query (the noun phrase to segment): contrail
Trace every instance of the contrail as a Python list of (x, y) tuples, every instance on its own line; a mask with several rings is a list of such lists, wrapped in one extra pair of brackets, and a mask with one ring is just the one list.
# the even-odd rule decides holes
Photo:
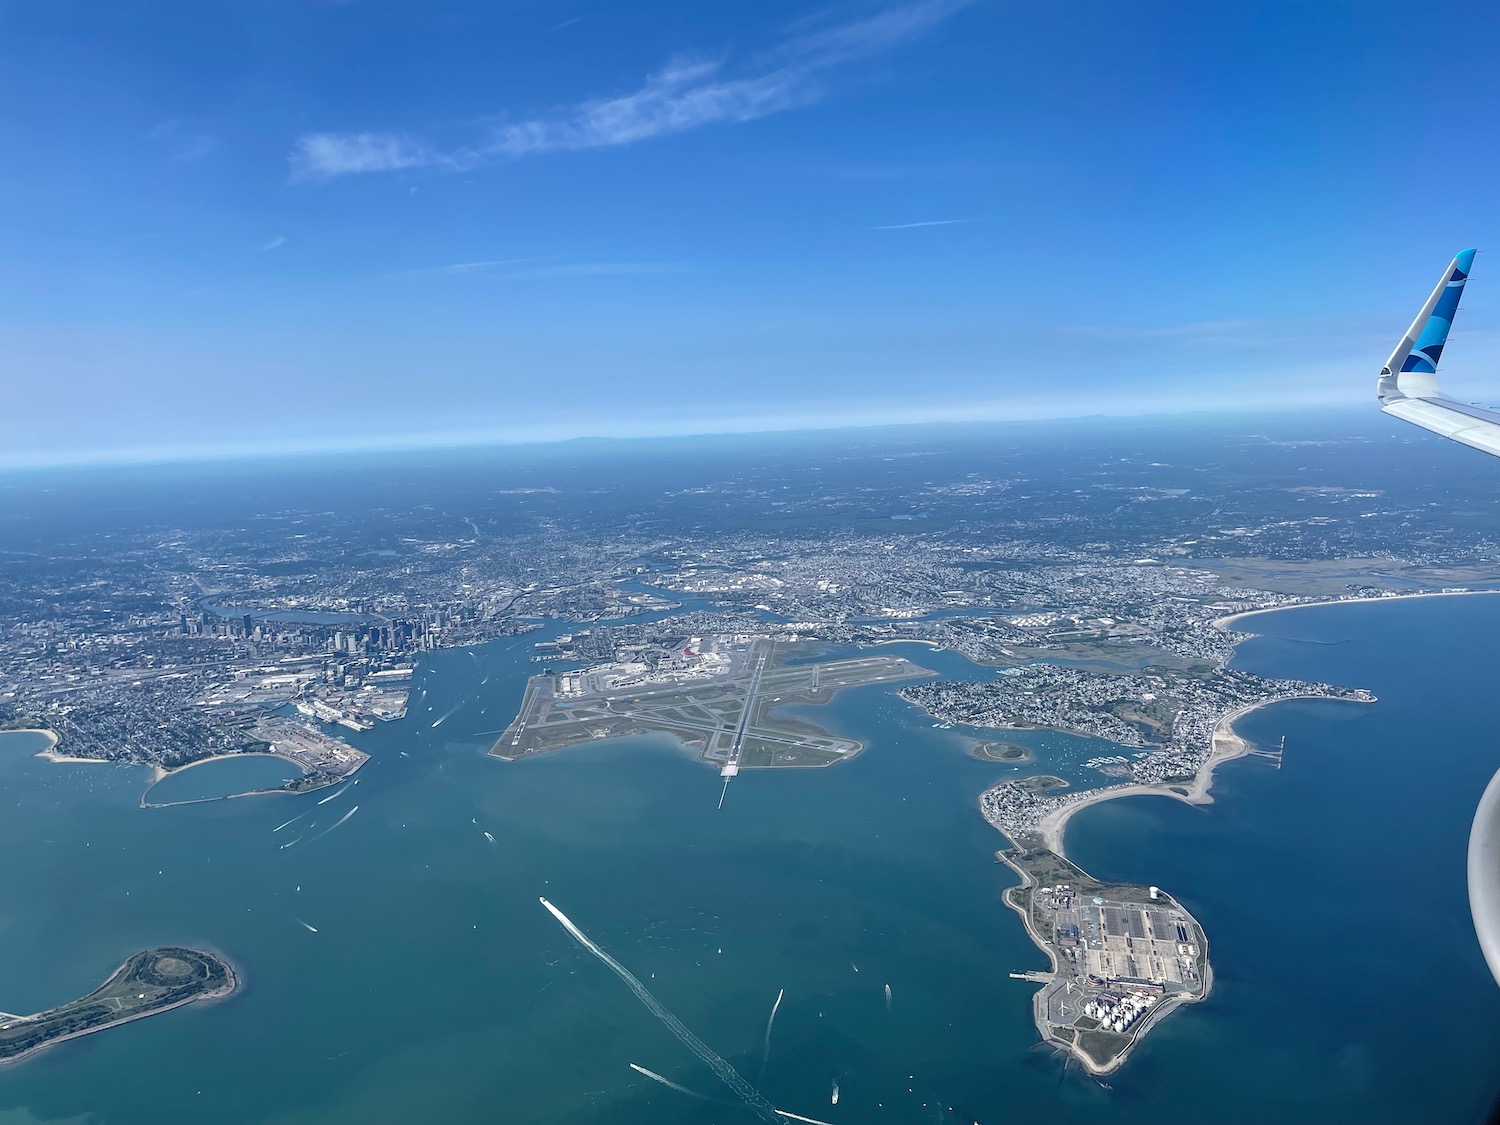
[(628, 1064), (630, 1068), (643, 1075), (680, 1092), (705, 1101), (711, 1100), (708, 1096), (692, 1090), (661, 1075), (632, 1062)]
[(340, 788), (335, 792), (321, 799), (317, 803), (317, 805), (321, 805), (330, 801), (339, 795), (348, 787), (348, 782), (346, 785)]
[(360, 806), (355, 805), (338, 821), (326, 829), (311, 837), (308, 841), (310, 843), (324, 836), (344, 823), (357, 812)]
[(673, 1032), (685, 1046), (711, 1067), (720, 1079), (766, 1122), (777, 1125), (778, 1111), (727, 1062), (699, 1039), (660, 1003), (634, 975), (591, 940), (544, 896), (538, 900), (576, 940), (613, 970), (647, 1008)]
[(762, 1073), (768, 1061), (770, 1049), (772, 1030), (779, 1007), (784, 995), (784, 988), (779, 991), (771, 1010), (766, 1029), (763, 1054)]
[(831, 1125), (831, 1123), (826, 1122), (781, 1110), (777, 1109), (775, 1113), (785, 1118), (808, 1123), (811, 1125)]

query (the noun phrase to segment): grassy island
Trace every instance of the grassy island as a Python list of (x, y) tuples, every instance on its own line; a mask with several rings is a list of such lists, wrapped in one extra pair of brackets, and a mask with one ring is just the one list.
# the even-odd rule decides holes
[(53, 1044), (175, 1008), (193, 1001), (226, 997), (238, 987), (238, 980), (230, 963), (209, 952), (183, 947), (157, 947), (132, 954), (103, 984), (85, 996), (55, 1008), (27, 1016), (0, 1014), (0, 1063), (13, 1062)]
[(974, 747), (972, 752), (974, 756), (984, 760), (1016, 764), (1033, 761), (1034, 756), (1030, 750), (1025, 747), (1011, 743), (990, 741), (980, 743)]

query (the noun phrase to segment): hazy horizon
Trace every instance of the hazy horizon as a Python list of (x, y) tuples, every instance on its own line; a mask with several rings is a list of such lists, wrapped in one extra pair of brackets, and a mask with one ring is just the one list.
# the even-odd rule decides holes
[[(367, 453), (419, 453), (423, 451), (503, 450), (552, 447), (577, 443), (619, 443), (724, 438), (743, 438), (829, 434), (933, 428), (1021, 427), (1050, 424), (1212, 420), (1250, 416), (1281, 420), (1313, 410), (1320, 414), (1379, 421), (1376, 411), (1362, 412), (1357, 404), (1349, 402), (1163, 410), (1112, 413), (1101, 412), (1003, 417), (930, 417), (849, 421), (809, 420), (801, 424), (723, 426), (719, 428), (691, 428), (541, 435), (488, 435), (460, 431), (449, 434), (373, 436), (366, 440), (264, 443), (152, 449), (75, 450), (49, 455), (42, 451), (31, 455), (0, 452), (0, 474), (35, 470), (230, 461), (254, 461), (303, 456), (317, 457)], [(1391, 425), (1394, 440), (1412, 440), (1394, 421)]]

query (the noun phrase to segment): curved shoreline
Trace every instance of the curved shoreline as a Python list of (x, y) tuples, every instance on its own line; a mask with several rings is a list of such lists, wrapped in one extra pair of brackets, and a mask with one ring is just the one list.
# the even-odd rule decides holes
[(1296, 699), (1339, 699), (1325, 695), (1307, 694), (1285, 696), (1246, 705), (1222, 716), (1216, 724), (1211, 736), (1211, 752), (1186, 787), (1157, 783), (1131, 783), (1085, 791), (1075, 800), (1052, 810), (1040, 822), (1037, 829), (1048, 849), (1065, 859), (1064, 834), (1068, 821), (1082, 809), (1111, 800), (1134, 796), (1163, 796), (1194, 805), (1213, 804), (1212, 789), (1214, 771), (1222, 764), (1254, 753), (1257, 748), (1234, 729), (1234, 722), (1260, 708)]
[(46, 756), (50, 755), (59, 742), (59, 736), (52, 730), (45, 728), (14, 728), (0, 731), (0, 737), (10, 734), (39, 734), (49, 739), (49, 745), (36, 753), (34, 756)]
[(214, 762), (253, 757), (267, 757), (279, 759), (300, 770), (302, 778), (309, 776), (306, 768), (289, 756), (271, 751), (249, 751), (214, 755), (169, 768), (157, 764), (124, 760), (73, 756), (57, 751), (61, 736), (52, 730), (43, 728), (24, 728), (0, 732), (0, 736), (13, 733), (41, 734), (50, 740), (48, 745), (32, 755), (54, 763), (110, 765), (149, 769), (152, 775), (138, 798), (140, 808), (164, 808), (254, 796), (284, 793), (291, 795), (313, 792), (334, 785), (347, 778), (336, 779), (324, 785), (304, 789), (260, 788), (217, 796), (166, 802), (150, 802), (148, 797), (152, 789), (165, 779), (193, 768)]
[(258, 795), (281, 793), (312, 792), (316, 789), (300, 790), (289, 790), (282, 787), (254, 789), (208, 797), (196, 798), (179, 801), (153, 802), (148, 800), (151, 791), (159, 784), (168, 778), (200, 766), (215, 762), (255, 757), (275, 758), (288, 763), (300, 771), (302, 777), (308, 776), (308, 771), (299, 763), (287, 756), (270, 751), (249, 751), (210, 756), (170, 769), (152, 765), (153, 777), (140, 797), (141, 808), (164, 808)]
[[(1052, 810), (1040, 822), (1037, 829), (1048, 849), (1066, 859), (1063, 848), (1064, 832), (1068, 821), (1083, 808), (1123, 797), (1152, 795), (1168, 797), (1192, 805), (1213, 804), (1211, 792), (1214, 772), (1219, 765), (1255, 753), (1258, 749), (1234, 729), (1235, 721), (1260, 708), (1295, 699), (1333, 699), (1345, 702), (1365, 702), (1318, 694), (1297, 694), (1278, 697), (1245, 705), (1220, 717), (1212, 731), (1210, 753), (1183, 792), (1178, 792), (1184, 787), (1158, 783), (1129, 783), (1082, 792), (1076, 800)], [(1500, 596), (1500, 590), (1488, 591), (1465, 590), (1312, 601), (1243, 612), (1214, 620), (1212, 626), (1227, 632), (1238, 632), (1247, 637), (1263, 635), (1248, 630), (1234, 628), (1234, 623), (1245, 618), (1318, 606), (1369, 603), (1442, 597), (1477, 596)]]
[[(209, 953), (224, 966), (227, 978), (224, 987), (193, 995), (163, 1006), (140, 1012), (100, 1025), (66, 1033), (43, 1041), (15, 1055), (0, 1059), (0, 1067), (18, 1063), (40, 1052), (67, 1041), (102, 1032), (142, 1019), (165, 1013), (199, 1001), (214, 1002), (226, 1000), (240, 988), (240, 976), (234, 963), (215, 949), (198, 951)], [(129, 966), (128, 958), (88, 996), (104, 989)], [(29, 1022), (46, 1012), (18, 1018)]]
[(1225, 631), (1235, 631), (1258, 635), (1235, 627), (1234, 623), (1246, 618), (1267, 614), (1284, 612), (1304, 608), (1350, 604), (1375, 603), (1433, 598), (1500, 595), (1500, 589), (1492, 590), (1440, 590), (1381, 596), (1366, 596), (1351, 598), (1337, 598), (1318, 600), (1309, 600), (1255, 610), (1247, 610), (1211, 621), (1212, 627)]
[[(1296, 699), (1339, 699), (1343, 697), (1307, 693), (1286, 695), (1246, 704), (1218, 717), (1210, 736), (1210, 751), (1188, 784), (1128, 783), (1086, 791), (1048, 812), (1034, 828), (1042, 847), (1087, 877), (1065, 854), (1065, 831), (1070, 820), (1082, 809), (1108, 801), (1131, 796), (1164, 796), (1192, 805), (1211, 805), (1214, 772), (1221, 764), (1259, 752), (1257, 747), (1235, 729), (1236, 722), (1259, 708)], [(1080, 1046), (1078, 1038), (1054, 1039), (1048, 1032), (1050, 1023), (1045, 1017), (1046, 986), (1033, 994), (1033, 1017), (1046, 1042), (1076, 1059), (1087, 1073), (1099, 1078), (1120, 1069), (1152, 1028), (1178, 1007), (1208, 999), (1215, 979), (1208, 953), (1208, 930), (1194, 920), (1203, 941), (1202, 990), (1198, 995), (1174, 995), (1155, 1007), (1134, 1027), (1126, 1046), (1102, 1065)], [(1057, 950), (1032, 926), (1029, 896), (1037, 885), (1032, 873), (1013, 860), (1011, 853), (1025, 846), (1000, 828), (1013, 847), (995, 854), (1018, 876), (1020, 883), (1002, 893), (1002, 901), (1021, 917), (1027, 936), (1049, 956), (1049, 973), (1055, 980), (1060, 968)], [(1458, 591), (1300, 603), (1246, 612), (1213, 621), (1213, 627), (1228, 631), (1242, 618), (1309, 606), (1457, 595), (1500, 594), (1496, 591)], [(1343, 699), (1347, 702), (1374, 702), (1374, 696), (1364, 699)], [(1257, 635), (1249, 630), (1235, 630), (1246, 638)], [(1168, 896), (1180, 910), (1188, 910), (1172, 896)]]

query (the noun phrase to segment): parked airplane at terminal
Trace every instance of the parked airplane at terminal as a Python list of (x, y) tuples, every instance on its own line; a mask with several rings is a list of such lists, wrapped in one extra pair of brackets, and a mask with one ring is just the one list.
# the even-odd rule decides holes
[[(1456, 401), (1442, 394), (1435, 375), (1477, 251), (1467, 248), (1456, 256), (1381, 371), (1376, 389), (1383, 411), (1488, 454), (1500, 457), (1500, 412)], [(1468, 859), (1468, 877), (1471, 911), (1483, 953), (1493, 974), (1500, 983), (1500, 772), (1496, 773), (1482, 796), (1471, 831)]]

